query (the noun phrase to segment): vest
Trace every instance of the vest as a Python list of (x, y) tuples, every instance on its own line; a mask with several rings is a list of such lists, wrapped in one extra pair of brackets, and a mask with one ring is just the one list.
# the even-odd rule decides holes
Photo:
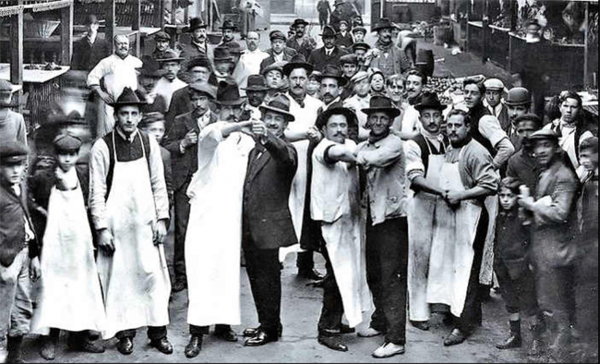
[(484, 146), (492, 156), (492, 157), (496, 157), (497, 152), (494, 147), (489, 140), (482, 135), (479, 129), (479, 122), (484, 116), (491, 115), (488, 109), (483, 106), (483, 104), (481, 104), (469, 111), (468, 118), (470, 119), (471, 129), (471, 134), (472, 138)]

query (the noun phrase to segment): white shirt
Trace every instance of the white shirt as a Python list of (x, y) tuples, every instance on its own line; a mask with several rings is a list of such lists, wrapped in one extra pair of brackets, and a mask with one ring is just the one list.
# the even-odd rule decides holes
[(89, 74), (87, 80), (87, 87), (98, 86), (103, 78), (106, 90), (115, 100), (120, 96), (124, 88), (128, 87), (133, 90), (137, 90), (138, 82), (136, 68), (142, 68), (143, 62), (138, 58), (130, 55), (123, 59), (115, 54), (113, 54), (100, 61)]
[(484, 100), (484, 105), (490, 112), (493, 116), (499, 117), (503, 109), (503, 104), (502, 102), (495, 107), (493, 107), (486, 101), (488, 100)]
[(288, 98), (290, 101), (290, 113), (295, 116), (295, 121), (288, 124), (287, 131), (294, 133), (302, 133), (307, 132), (310, 127), (314, 126), (318, 115), (319, 108), (324, 107), (323, 102), (309, 95), (306, 95), (304, 101), (304, 109), (288, 94)]
[(273, 53), (273, 56), (275, 63), (284, 61), (284, 52), (279, 53), (281, 54), (277, 54)]
[(265, 59), (269, 57), (269, 54), (257, 48), (255, 51), (251, 51), (247, 50), (241, 55), (239, 62), (243, 64), (249, 75), (256, 75), (260, 74), (260, 68), (261, 62)]
[(172, 81), (167, 80), (165, 77), (161, 77), (157, 83), (156, 83), (155, 87), (152, 92), (156, 94), (156, 95), (160, 95), (164, 97), (166, 104), (167, 110), (169, 110), (172, 98), (174, 92), (179, 90), (187, 86), (187, 84), (178, 78), (176, 78)]

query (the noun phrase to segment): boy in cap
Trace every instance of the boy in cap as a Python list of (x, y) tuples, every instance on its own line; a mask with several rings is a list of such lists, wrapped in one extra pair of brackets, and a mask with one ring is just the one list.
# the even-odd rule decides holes
[[(0, 359), (6, 358), (7, 362), (23, 362), (21, 357), (23, 337), (30, 331), (30, 319), (32, 312), (31, 284), (30, 280), (36, 281), (41, 275), (38, 243), (34, 232), (27, 205), (27, 193), (26, 186), (23, 181), (29, 149), (23, 144), (13, 140), (0, 143), (0, 217), (0, 237), (0, 297), (0, 352)], [(6, 339), (6, 350), (2, 347)]]
[(73, 54), (71, 64), (71, 70), (77, 70), (90, 71), (103, 59), (110, 55), (110, 43), (105, 39), (98, 37), (99, 21), (95, 14), (88, 14), (85, 21), (86, 32), (86, 36), (77, 41), (73, 45)]
[(490, 113), (492, 115), (496, 117), (500, 123), (502, 129), (506, 131), (510, 125), (510, 119), (509, 121), (508, 111), (503, 102), (504, 84), (500, 79), (494, 78), (490, 78), (483, 82), (486, 90), (484, 104)]
[(351, 32), (353, 36), (354, 40), (353, 44), (357, 43), (363, 43), (367, 32), (365, 28), (361, 26), (356, 26), (352, 28)]
[(339, 25), (339, 31), (336, 36), (337, 42), (338, 45), (343, 48), (351, 48), (354, 43), (353, 37), (352, 36), (348, 30), (349, 28), (348, 22), (346, 20), (342, 20)]
[(5, 80), (0, 80), (0, 144), (10, 141), (17, 141), (26, 146), (27, 144), (27, 135), (26, 126), (22, 115), (11, 110), (10, 107), (12, 100), (13, 88), (12, 84)]
[[(55, 169), (37, 174), (29, 180), (33, 198), (46, 212), (46, 218), (39, 233), (43, 238), (42, 252), (43, 256), (41, 269), (44, 273), (38, 305), (32, 323), (32, 332), (43, 335), (40, 353), (45, 360), (54, 360), (61, 329), (69, 332), (69, 345), (71, 349), (91, 353), (104, 353), (104, 346), (93, 338), (91, 332), (104, 332), (106, 319), (95, 257), (95, 250), (87, 203), (89, 187), (87, 174), (76, 168), (82, 141), (78, 138), (69, 134), (60, 134), (53, 141), (56, 165)], [(65, 300), (64, 297), (77, 297), (77, 300)]]

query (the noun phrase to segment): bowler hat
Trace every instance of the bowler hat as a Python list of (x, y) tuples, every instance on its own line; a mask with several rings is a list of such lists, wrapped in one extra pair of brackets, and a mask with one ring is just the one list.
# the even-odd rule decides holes
[(420, 112), (426, 109), (433, 109), (441, 111), (445, 110), (447, 107), (447, 105), (443, 105), (440, 101), (437, 94), (433, 92), (424, 92), (420, 99), (420, 103), (414, 106), (415, 109)]
[(111, 107), (117, 108), (121, 106), (127, 106), (134, 105), (141, 106), (147, 103), (144, 98), (139, 95), (137, 91), (135, 91), (128, 87), (124, 87), (123, 91), (116, 101), (110, 104)]
[(311, 74), (314, 68), (312, 64), (306, 62), (306, 60), (304, 56), (300, 54), (295, 54), (292, 58), (287, 64), (283, 66), (283, 72), (285, 76), (289, 76), (294, 69), (298, 68), (302, 68), (306, 70), (307, 74)]
[(221, 28), (222, 30), (229, 29), (235, 30), (237, 28), (231, 19), (225, 19), (222, 24)]
[(384, 17), (384, 18), (379, 19), (379, 20), (371, 30), (372, 32), (376, 32), (385, 29), (391, 29), (395, 28), (394, 26), (389, 19)]
[(68, 133), (64, 133), (54, 137), (53, 144), (56, 150), (67, 152), (73, 152), (77, 151), (81, 148), (82, 142), (79, 138)]
[(295, 19), (291, 26), (292, 27), (294, 28), (298, 26), (299, 25), (305, 25), (305, 26), (309, 24), (306, 20), (299, 18), (297, 19)]
[(524, 106), (531, 105), (532, 101), (530, 93), (526, 88), (520, 87), (515, 87), (510, 89), (504, 102), (508, 106)]
[(289, 112), (290, 108), (290, 100), (283, 94), (277, 95), (268, 102), (267, 105), (262, 105), (258, 107), (262, 112), (269, 111), (275, 112), (284, 116), (287, 121), (290, 122), (295, 121), (295, 116)]
[(192, 32), (197, 29), (202, 28), (207, 28), (207, 24), (204, 22), (202, 18), (196, 17), (190, 19), (190, 24), (188, 30), (188, 32)]
[(387, 97), (383, 96), (373, 96), (370, 101), (369, 107), (361, 110), (364, 113), (368, 115), (375, 112), (385, 112), (389, 114), (393, 118), (397, 118), (400, 114), (400, 110), (393, 105), (391, 99)]
[(334, 37), (336, 36), (336, 32), (334, 28), (330, 26), (325, 26), (323, 29), (323, 30), (322, 34), (318, 34), (323, 38), (328, 38)]
[(247, 82), (247, 86), (246, 88), (242, 88), (242, 90), (249, 91), (265, 92), (269, 90), (269, 88), (266, 84), (265, 78), (261, 75), (250, 75), (248, 78)]
[(156, 61), (160, 63), (167, 62), (181, 62), (186, 59), (184, 58), (179, 56), (179, 54), (175, 51), (171, 49), (169, 49), (164, 52), (163, 51), (162, 57), (156, 59)]
[(559, 140), (559, 135), (554, 131), (550, 129), (543, 129), (534, 133), (528, 138), (530, 141), (543, 140), (552, 140), (558, 142)]
[(216, 101), (217, 104), (225, 106), (237, 106), (242, 104), (245, 102), (245, 98), (240, 97), (239, 88), (237, 83), (232, 79), (227, 79), (229, 80), (220, 81), (218, 85)]
[(330, 117), (334, 115), (345, 115), (348, 125), (358, 125), (358, 120), (355, 111), (349, 108), (343, 107), (343, 103), (335, 103), (328, 108), (322, 113), (318, 117), (314, 125), (319, 129), (321, 129), (328, 124), (327, 123)]
[(189, 88), (190, 92), (198, 92), (210, 97), (213, 100), (215, 100), (217, 96), (216, 93), (215, 88), (211, 85), (206, 82), (199, 81), (191, 84), (190, 84)]
[(230, 52), (229, 48), (226, 46), (220, 46), (214, 49), (214, 58), (213, 58), (215, 62), (222, 61), (232, 61), (233, 59)]
[(278, 30), (275, 30), (270, 33), (270, 40), (271, 42), (278, 39), (286, 41), (287, 39), (287, 38), (284, 33)]
[(338, 83), (341, 88), (347, 84), (347, 79), (343, 77), (343, 76), (339, 68), (335, 66), (331, 65), (327, 65), (323, 71), (322, 74), (317, 77), (317, 79), (320, 83), (323, 79), (328, 78), (333, 78), (338, 80)]
[(210, 71), (212, 68), (210, 62), (210, 60), (206, 57), (200, 56), (202, 57), (193, 58), (187, 65), (187, 71), (191, 70), (195, 67), (202, 67), (206, 68)]
[(155, 42), (156, 41), (170, 41), (171, 39), (170, 35), (164, 31), (160, 31), (154, 35)]
[(18, 142), (14, 140), (3, 142), (0, 145), (0, 165), (5, 164), (12, 165), (20, 163), (26, 160), (29, 153), (29, 149), (25, 144)]

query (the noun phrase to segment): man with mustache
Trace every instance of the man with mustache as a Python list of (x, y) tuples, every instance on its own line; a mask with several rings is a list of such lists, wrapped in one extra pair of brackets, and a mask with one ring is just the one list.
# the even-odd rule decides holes
[(324, 45), (323, 47), (313, 50), (308, 59), (308, 63), (313, 64), (316, 70), (323, 72), (327, 66), (332, 66), (337, 67), (340, 57), (348, 53), (348, 52), (336, 44), (336, 32), (332, 26), (325, 26), (321, 35)]
[(293, 23), (290, 28), (294, 30), (295, 36), (287, 40), (286, 46), (295, 50), (300, 54), (304, 56), (306, 60), (309, 59), (312, 52), (316, 47), (317, 45), (316, 41), (309, 35), (311, 34), (306, 34), (306, 26), (310, 24), (303, 19), (295, 19)]
[(234, 33), (237, 27), (235, 25), (232, 20), (228, 19), (226, 19), (223, 23), (221, 27), (222, 33), (222, 40), (219, 44), (218, 46), (222, 46), (225, 45), (230, 42), (234, 41), (235, 38)]
[(421, 100), (423, 89), (427, 82), (426, 76), (420, 71), (416, 69), (412, 69), (408, 71), (405, 80), (404, 85), (407, 95), (406, 102), (402, 103), (403, 114), (400, 119), (401, 123), (396, 122), (394, 126), (404, 140), (409, 140), (419, 135), (420, 125), (420, 113), (414, 108)]
[[(181, 62), (185, 59), (178, 56), (174, 50), (169, 49), (163, 53), (163, 58), (157, 59), (161, 68), (163, 71), (163, 75), (159, 80), (155, 86), (153, 92), (164, 99), (166, 104), (166, 110), (156, 110), (163, 113), (168, 113), (174, 92), (186, 87), (188, 85), (179, 79), (178, 76), (181, 66)], [(166, 129), (170, 129), (170, 125), (166, 125)]]
[(250, 75), (248, 79), (248, 86), (245, 88), (241, 88), (241, 90), (245, 91), (248, 101), (245, 106), (245, 113), (248, 113), (249, 117), (256, 119), (260, 119), (261, 115), (260, 111), (259, 106), (262, 105), (267, 95), (269, 89), (265, 81), (265, 78), (261, 75)]
[(430, 262), (434, 262), (429, 267), (427, 290), (427, 302), (431, 304), (444, 304), (449, 306), (454, 319), (454, 328), (444, 341), (444, 346), (451, 346), (461, 344), (472, 334), (480, 322), (482, 316), (479, 295), (479, 279), (490, 216), (483, 203), (484, 199), (496, 193), (500, 178), (494, 167), (492, 158), (488, 151), (471, 136), (472, 126), (466, 112), (462, 110), (452, 110), (448, 116), (447, 130), (451, 145), (440, 168), (438, 185), (443, 193), (442, 198), (436, 201), (436, 219), (446, 223), (435, 225), (433, 234), (437, 237), (432, 243)]
[(403, 74), (411, 68), (411, 64), (402, 50), (394, 44), (394, 40), (392, 36), (393, 24), (386, 18), (381, 18), (371, 30), (378, 33), (378, 40), (374, 47), (374, 57), (370, 64), (371, 68), (379, 68), (387, 78), (388, 77), (394, 74)]
[(270, 33), (271, 49), (267, 50), (266, 52), (269, 56), (262, 61), (260, 65), (260, 73), (262, 74), (263, 70), (269, 66), (275, 63), (282, 62), (289, 62), (293, 56), (297, 54), (296, 50), (285, 45), (287, 38), (281, 31), (275, 30)]
[(242, 53), (232, 76), (241, 88), (245, 88), (247, 84), (249, 75), (260, 75), (260, 66), (263, 60), (269, 57), (269, 54), (259, 49), (260, 33), (255, 31), (250, 31), (246, 37), (246, 41), (247, 49)]
[(187, 69), (190, 62), (199, 57), (212, 58), (212, 54), (215, 47), (210, 45), (207, 38), (207, 25), (202, 18), (196, 17), (190, 19), (190, 24), (186, 32), (190, 33), (190, 42), (185, 44), (181, 44), (182, 50), (180, 54), (185, 60), (182, 65), (182, 68)]
[(518, 141), (520, 140), (517, 130), (516, 120), (521, 116), (526, 114), (530, 111), (532, 102), (531, 95), (527, 89), (520, 87), (515, 87), (509, 90), (504, 104), (509, 118), (509, 124), (506, 129), (504, 129), (510, 139), (511, 143), (514, 145), (516, 150), (519, 150), (521, 145)]
[(329, 64), (324, 70), (322, 74), (318, 76), (317, 80), (321, 83), (321, 98), (324, 104), (319, 110), (319, 114), (326, 110), (335, 103), (342, 102), (341, 96), (343, 89), (347, 81), (342, 75), (338, 67)]

